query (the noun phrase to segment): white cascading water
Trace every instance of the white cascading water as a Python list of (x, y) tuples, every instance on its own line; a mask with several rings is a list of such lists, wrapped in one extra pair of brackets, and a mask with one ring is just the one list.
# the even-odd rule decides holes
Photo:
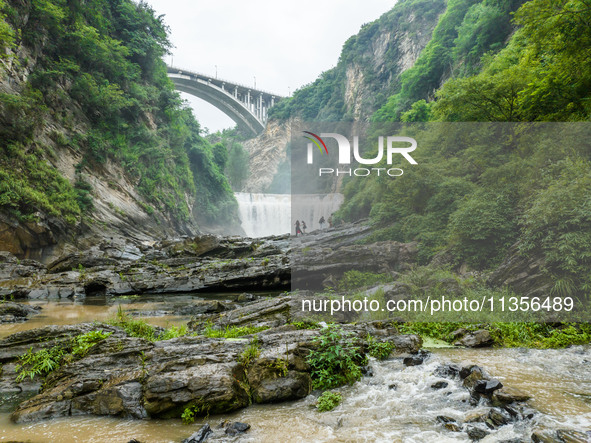
[[(342, 194), (310, 195), (301, 195), (293, 196), (295, 200), (292, 203), (292, 194), (277, 194), (245, 193), (239, 192), (235, 194), (239, 207), (239, 213), (243, 229), (248, 237), (261, 237), (273, 235), (278, 235), (295, 232), (295, 220), (305, 221), (307, 228), (307, 232), (320, 228), (319, 223), (320, 218), (324, 217), (327, 221), (329, 216), (337, 210), (343, 202), (344, 198)], [(325, 224), (325, 228), (329, 225)]]

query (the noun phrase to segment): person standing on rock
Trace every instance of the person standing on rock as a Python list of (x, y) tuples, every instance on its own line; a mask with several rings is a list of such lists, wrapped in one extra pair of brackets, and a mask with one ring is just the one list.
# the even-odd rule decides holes
[(332, 228), (333, 226), (333, 219), (332, 214), (331, 214), (328, 219), (329, 228)]
[(322, 215), (319, 221), (320, 229), (323, 229), (325, 223), (325, 219)]
[(301, 229), (303, 234), (306, 234), (307, 225), (306, 225), (305, 221), (302, 220), (301, 223)]
[(300, 225), (300, 221), (298, 220), (296, 220), (295, 225), (295, 234), (297, 238), (298, 234), (302, 234), (302, 233)]

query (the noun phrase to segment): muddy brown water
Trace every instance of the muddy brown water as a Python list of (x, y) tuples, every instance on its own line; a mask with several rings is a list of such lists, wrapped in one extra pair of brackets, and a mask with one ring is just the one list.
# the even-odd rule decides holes
[[(433, 356), (421, 366), (405, 367), (399, 358), (381, 362), (371, 360), (374, 377), (365, 377), (354, 385), (339, 389), (344, 399), (342, 404), (331, 412), (319, 413), (314, 408), (315, 396), (311, 395), (302, 400), (273, 405), (257, 405), (229, 414), (208, 417), (208, 422), (214, 427), (223, 420), (242, 421), (251, 424), (252, 428), (240, 441), (259, 442), (455, 442), (470, 442), (465, 433), (454, 433), (437, 424), (436, 415), (446, 415), (460, 420), (467, 414), (479, 409), (485, 410), (485, 406), (471, 407), (468, 402), (468, 392), (452, 380), (446, 389), (432, 390), (431, 385), (440, 379), (432, 374), (438, 365), (449, 362), (479, 364), (506, 385), (518, 388), (534, 397), (528, 404), (540, 411), (534, 420), (501, 427), (481, 441), (487, 443), (520, 437), (528, 441), (534, 426), (591, 431), (591, 346), (579, 346), (562, 350), (494, 349), (433, 349)], [(142, 442), (179, 442), (196, 431), (204, 419), (192, 425), (184, 425), (178, 420), (130, 420), (100, 417), (73, 417), (31, 424), (16, 425), (10, 422), (8, 411), (0, 414), (0, 441), (63, 442), (126, 442), (134, 438)], [(26, 323), (0, 326), (1, 335), (47, 324), (65, 324), (110, 318), (117, 310), (117, 304), (103, 303), (99, 299), (76, 302), (45, 301), (43, 314)], [(156, 298), (120, 300), (127, 309), (157, 310), (170, 299)], [(185, 317), (152, 317), (145, 320), (162, 326), (187, 322)]]
[[(214, 293), (194, 295), (189, 294), (169, 295), (150, 295), (119, 297), (110, 297), (98, 296), (79, 299), (47, 300), (37, 300), (25, 301), (21, 303), (42, 307), (41, 313), (24, 322), (0, 325), (0, 339), (11, 334), (48, 325), (64, 325), (96, 321), (106, 321), (116, 316), (119, 306), (125, 311), (138, 313), (137, 317), (145, 320), (152, 325), (164, 327), (185, 324), (190, 320), (191, 315), (160, 315), (156, 312), (170, 310), (172, 305), (180, 305), (184, 303), (189, 303), (193, 300), (209, 300), (234, 301), (240, 294), (232, 293)], [(272, 295), (266, 293), (260, 295)]]

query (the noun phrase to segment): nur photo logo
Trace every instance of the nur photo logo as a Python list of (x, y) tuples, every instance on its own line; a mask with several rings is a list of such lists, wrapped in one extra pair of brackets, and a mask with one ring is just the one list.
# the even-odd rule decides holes
[[(395, 155), (401, 155), (410, 165), (418, 165), (410, 154), (417, 148), (417, 142), (414, 138), (403, 136), (379, 136), (377, 154), (372, 158), (363, 158), (359, 150), (359, 136), (352, 136), (352, 142), (344, 135), (337, 133), (322, 133), (318, 135), (309, 131), (303, 131), (306, 139), (310, 141), (307, 145), (307, 164), (314, 165), (314, 145), (318, 148), (322, 154), (330, 155), (324, 138), (330, 138), (335, 139), (338, 147), (338, 165), (351, 165), (352, 155), (355, 162), (361, 165), (377, 165), (385, 159), (388, 166), (392, 166)], [(370, 168), (365, 167), (344, 169), (324, 167), (320, 167), (318, 171), (319, 176), (328, 175), (345, 175), (362, 177), (374, 174), (379, 176), (385, 174), (392, 177), (403, 175), (403, 170), (399, 168), (374, 167)]]

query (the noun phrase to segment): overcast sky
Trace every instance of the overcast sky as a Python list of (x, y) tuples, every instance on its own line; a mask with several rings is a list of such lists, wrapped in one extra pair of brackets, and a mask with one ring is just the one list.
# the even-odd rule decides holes
[[(257, 87), (284, 96), (317, 78), (320, 73), (334, 66), (337, 61), (343, 44), (348, 37), (357, 33), (362, 24), (373, 21), (394, 6), (395, 0), (300, 0), (296, 1), (268, 0), (147, 0), (159, 15), (164, 13), (166, 22), (171, 30), (170, 38), (174, 46), (172, 57), (167, 58), (167, 63), (190, 70), (215, 75), (217, 65), (217, 77), (253, 86), (256, 78)], [(201, 124), (213, 131), (234, 125), (233, 121), (212, 106), (196, 98), (183, 94), (184, 98), (189, 99)]]

